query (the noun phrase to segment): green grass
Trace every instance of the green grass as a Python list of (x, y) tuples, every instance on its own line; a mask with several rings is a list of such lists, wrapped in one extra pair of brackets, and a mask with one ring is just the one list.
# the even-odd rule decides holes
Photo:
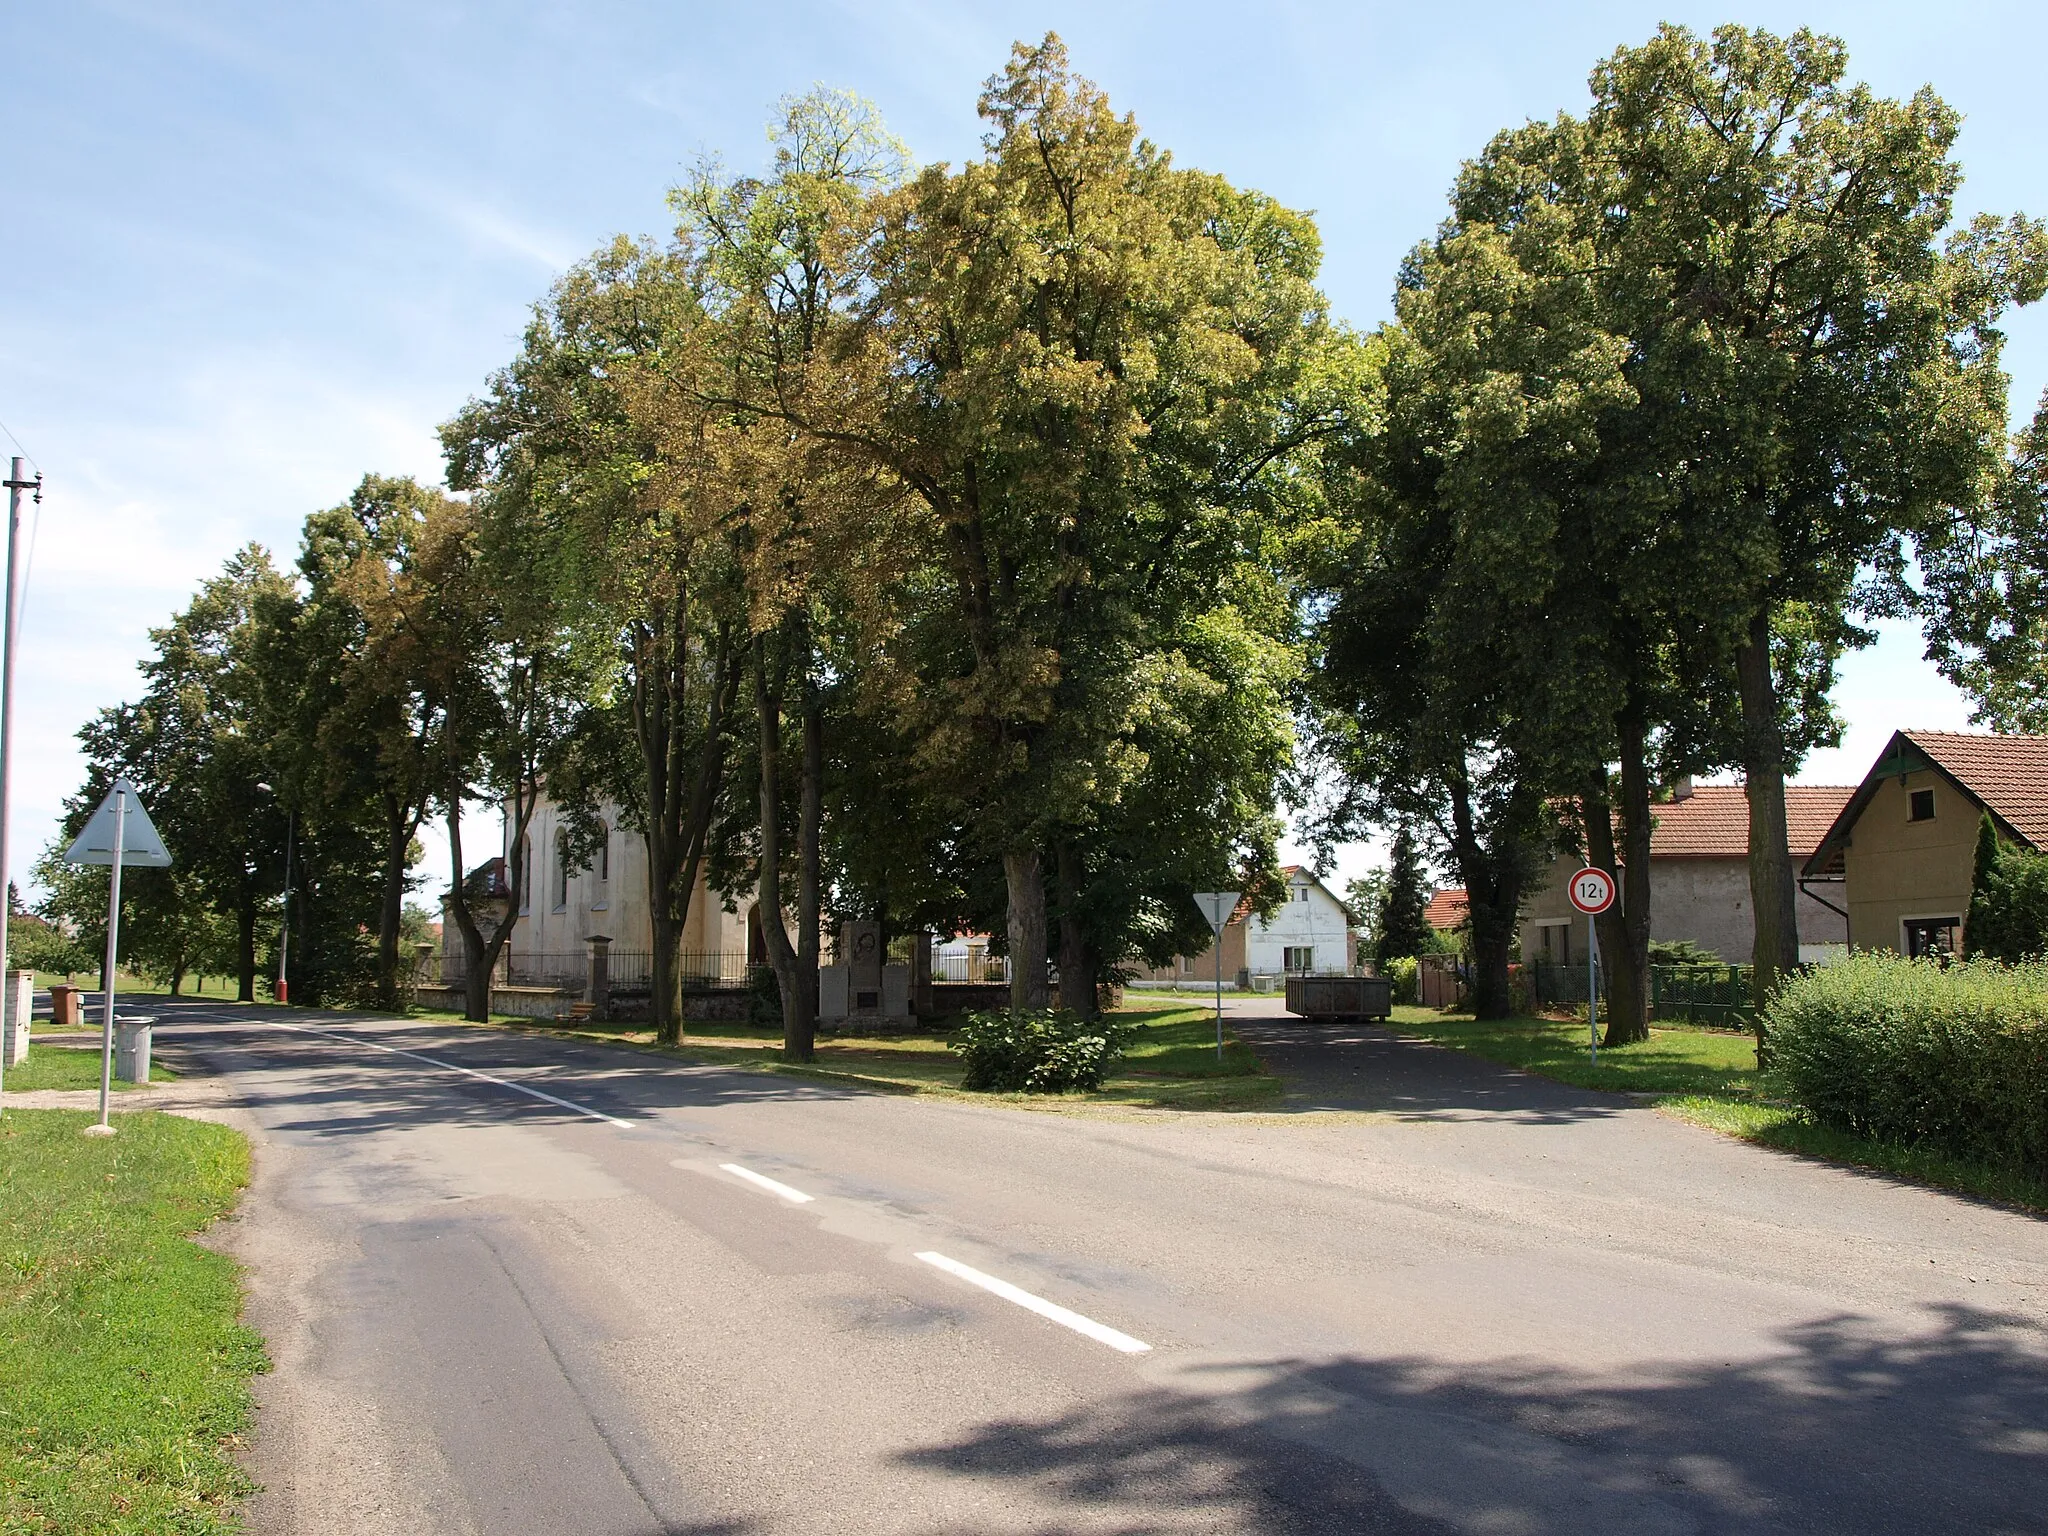
[(1406, 1005), (1395, 1009), (1393, 1028), (1578, 1087), (1659, 1095), (1655, 1107), (1689, 1122), (1782, 1151), (1878, 1171), (1888, 1175), (2048, 1214), (2048, 1185), (1920, 1148), (1897, 1146), (1817, 1125), (1803, 1110), (1772, 1100), (1770, 1085), (1756, 1074), (1753, 1036), (1691, 1027), (1653, 1027), (1650, 1041), (1600, 1050), (1597, 1067), (1588, 1060), (1586, 1024), (1533, 1018), (1480, 1022)]
[(1599, 1050), (1597, 1065), (1589, 1060), (1586, 1024), (1527, 1017), (1485, 1022), (1411, 1006), (1395, 1008), (1394, 1029), (1580, 1087), (1603, 1090), (1685, 1094), (1748, 1094), (1756, 1076), (1754, 1040), (1746, 1034), (1705, 1029), (1653, 1027), (1649, 1041)]
[(123, 1115), (112, 1139), (82, 1137), (91, 1116), (75, 1111), (10, 1111), (0, 1118), (0, 1485), (0, 1531), (11, 1533), (214, 1533), (237, 1529), (239, 1503), (254, 1487), (234, 1459), (254, 1413), (247, 1378), (268, 1366), (259, 1338), (237, 1322), (241, 1297), (234, 1264), (186, 1239), (232, 1207), (250, 1169), (245, 1138), (223, 1126), (154, 1113)]
[[(36, 1044), (31, 1038), (26, 1065), (8, 1068), (4, 1075), (4, 1090), (9, 1093), (45, 1090), (97, 1090), (101, 1080), (101, 1051), (96, 1048), (86, 1049)], [(177, 1074), (153, 1057), (149, 1079), (153, 1083), (175, 1080)], [(112, 1086), (118, 1091), (130, 1090), (140, 1085), (125, 1082), (116, 1077)]]
[(1280, 1081), (1263, 1073), (1253, 1052), (1226, 1029), (1223, 1062), (1216, 1061), (1213, 1012), (1181, 1005), (1119, 1010), (1136, 1031), (1121, 1067), (1096, 1092), (1066, 1095), (970, 1093), (960, 1087), (964, 1063), (946, 1047), (947, 1031), (937, 1028), (881, 1037), (820, 1035), (813, 1063), (801, 1064), (781, 1061), (779, 1029), (740, 1023), (688, 1022), (682, 1045), (669, 1049), (656, 1044), (649, 1026), (590, 1022), (570, 1028), (521, 1019), (507, 1025), (577, 1038), (594, 1037), (695, 1062), (854, 1084), (882, 1091), (944, 1096), (1032, 1109), (1066, 1109), (1092, 1104), (1152, 1109), (1227, 1110), (1268, 1107), (1281, 1100)]
[(2048, 1216), (2048, 1184), (1925, 1149), (1890, 1145), (1815, 1124), (1802, 1110), (1786, 1105), (1727, 1097), (1679, 1095), (1659, 1100), (1658, 1109), (1696, 1124), (1769, 1147), (1869, 1169), (1908, 1180), (2021, 1207)]

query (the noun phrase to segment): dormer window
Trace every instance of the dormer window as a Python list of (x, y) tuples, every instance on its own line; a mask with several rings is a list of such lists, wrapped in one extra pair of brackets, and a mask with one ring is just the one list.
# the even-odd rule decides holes
[(1913, 822), (1932, 821), (1935, 817), (1935, 794), (1932, 788), (1911, 791), (1909, 799), (1909, 820)]

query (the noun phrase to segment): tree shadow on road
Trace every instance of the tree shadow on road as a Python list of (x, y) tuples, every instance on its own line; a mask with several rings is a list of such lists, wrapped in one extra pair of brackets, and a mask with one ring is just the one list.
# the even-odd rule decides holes
[(1622, 1379), (1510, 1361), (1470, 1367), (1415, 1357), (1195, 1368), (1181, 1379), (1192, 1391), (1147, 1390), (1036, 1421), (992, 1421), (970, 1438), (909, 1453), (908, 1463), (977, 1479), (1010, 1479), (1087, 1514), (1086, 1527), (1131, 1532), (1212, 1527), (1277, 1532), (1470, 1529), (1520, 1532), (1790, 1530), (1856, 1533), (2048, 1531), (2048, 1354), (2036, 1321), (1952, 1305), (1929, 1309), (1923, 1329), (1909, 1335), (1851, 1315), (1818, 1320), (1780, 1333), (1778, 1351), (1745, 1361), (1641, 1367)]

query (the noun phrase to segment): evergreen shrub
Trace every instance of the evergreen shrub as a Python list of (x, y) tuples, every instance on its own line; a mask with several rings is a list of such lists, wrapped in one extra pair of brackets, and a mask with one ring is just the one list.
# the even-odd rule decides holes
[(1391, 984), (1391, 1000), (1398, 1004), (1415, 1004), (1418, 1000), (1418, 961), (1414, 956), (1393, 959), (1382, 967)]
[(1129, 1027), (1109, 1017), (1089, 1020), (1063, 1009), (997, 1010), (970, 1013), (948, 1045), (966, 1061), (963, 1087), (975, 1091), (1053, 1093), (1094, 1090), (1121, 1058), (1129, 1038)]
[(2048, 1177), (2048, 962), (2009, 965), (1985, 959), (1948, 965), (1867, 951), (1794, 978), (1780, 992), (1765, 1017), (1776, 1079), (1820, 1124), (1902, 1146), (1922, 1146), (2033, 1178)]

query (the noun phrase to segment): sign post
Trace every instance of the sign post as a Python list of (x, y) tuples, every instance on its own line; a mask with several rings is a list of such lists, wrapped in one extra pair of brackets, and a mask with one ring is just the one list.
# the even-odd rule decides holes
[(104, 957), (103, 1055), (98, 1122), (84, 1134), (106, 1136), (115, 1134), (108, 1119), (113, 1049), (122, 866), (168, 867), (172, 862), (131, 781), (121, 776), (63, 858), (70, 864), (110, 866), (110, 891), (106, 945)]
[(1217, 1058), (1221, 1062), (1223, 1055), (1222, 964), (1221, 948), (1224, 931), (1240, 900), (1240, 891), (1196, 892), (1193, 899), (1211, 926), (1215, 943), (1215, 997)]
[(1574, 908), (1586, 915), (1588, 927), (1588, 963), (1589, 1051), (1591, 1061), (1596, 1064), (1598, 1043), (1597, 1012), (1598, 955), (1596, 917), (1611, 906), (1615, 896), (1615, 881), (1605, 870), (1589, 866), (1581, 869), (1571, 878), (1568, 895)]

